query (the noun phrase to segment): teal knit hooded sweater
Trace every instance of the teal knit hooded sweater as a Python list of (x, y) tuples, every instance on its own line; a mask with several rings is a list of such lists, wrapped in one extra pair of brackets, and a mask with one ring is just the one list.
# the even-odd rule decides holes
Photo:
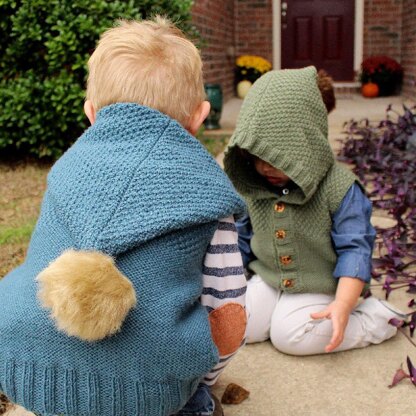
[[(272, 286), (290, 293), (335, 293), (337, 281), (332, 275), (337, 259), (331, 240), (332, 215), (336, 212), (349, 188), (357, 180), (356, 176), (336, 163), (328, 141), (327, 112), (317, 85), (317, 74), (314, 66), (303, 69), (272, 71), (261, 77), (251, 88), (245, 99), (238, 119), (237, 126), (224, 159), (225, 170), (237, 189), (246, 200), (254, 234), (251, 243), (251, 249), (257, 259), (249, 264), (250, 268)], [(288, 194), (282, 195), (270, 187), (262, 177), (256, 173), (252, 159), (245, 156), (241, 149), (269, 163), (286, 174), (296, 186)]]
[[(195, 138), (191, 136), (175, 121), (155, 110), (135, 104), (114, 104), (99, 110), (95, 124), (88, 129), (52, 168), (38, 221), (24, 263), (0, 281), (0, 389), (13, 401), (36, 413), (67, 415), (120, 415), (160, 416), (173, 414), (185, 404), (200, 380), (218, 362), (218, 352), (211, 337), (207, 313), (198, 300), (202, 290), (202, 266), (205, 253), (220, 218), (244, 211), (244, 204), (221, 169)], [(37, 299), (36, 276), (67, 249), (98, 251), (112, 256), (118, 269), (131, 281), (137, 295), (137, 306), (129, 312), (119, 332), (100, 341), (87, 342), (59, 331)]]

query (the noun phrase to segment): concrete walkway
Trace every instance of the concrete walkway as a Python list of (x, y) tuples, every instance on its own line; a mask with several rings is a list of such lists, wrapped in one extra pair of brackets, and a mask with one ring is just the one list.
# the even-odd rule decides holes
[[(225, 416), (387, 416), (408, 416), (416, 414), (414, 398), (416, 394), (415, 388), (407, 379), (391, 390), (387, 387), (391, 382), (396, 370), (406, 359), (407, 354), (416, 363), (416, 350), (401, 333), (396, 337), (379, 345), (374, 345), (363, 349), (319, 356), (299, 357), (285, 355), (274, 349), (269, 342), (247, 345), (242, 350), (230, 364), (215, 387), (215, 393), (220, 397), (228, 383), (236, 383), (250, 391), (249, 399), (238, 405), (224, 405)], [(329, 115), (329, 139), (334, 150), (340, 146), (336, 139), (340, 138), (344, 122), (353, 119), (367, 118), (377, 121), (384, 118), (387, 106), (391, 103), (400, 111), (403, 99), (399, 97), (378, 98), (369, 100), (356, 95), (346, 98), (337, 98), (337, 108)], [(233, 129), (242, 101), (238, 99), (233, 99), (225, 105), (221, 126), (228, 131)], [(399, 290), (393, 292), (389, 300), (404, 311), (411, 296)], [(376, 213), (372, 221), (374, 225), (391, 226), (391, 221), (382, 213)], [(385, 296), (380, 291), (372, 290), (381, 297)], [(217, 159), (221, 164), (221, 156)]]
[[(224, 406), (225, 416), (400, 416), (410, 416), (416, 414), (415, 401), (416, 390), (409, 380), (405, 380), (393, 389), (388, 388), (396, 369), (405, 362), (407, 354), (416, 363), (416, 349), (400, 333), (396, 337), (380, 345), (357, 350), (319, 356), (299, 357), (284, 355), (273, 348), (269, 342), (247, 345), (238, 354), (225, 371), (213, 390), (219, 398), (229, 383), (237, 383), (251, 392), (249, 398), (241, 404)], [(339, 145), (336, 140), (341, 134), (343, 123), (352, 118), (358, 119), (366, 117), (376, 121), (384, 117), (387, 105), (391, 103), (400, 111), (401, 97), (380, 98), (368, 100), (356, 95), (342, 99), (338, 99), (336, 110), (329, 116), (329, 130), (330, 142), (334, 149)], [(221, 123), (223, 129), (216, 134), (227, 134), (233, 131), (242, 100), (232, 99), (225, 106)], [(390, 301), (403, 310), (410, 296), (399, 290), (392, 293)], [(390, 221), (383, 215), (376, 215), (373, 220), (374, 224), (388, 226)], [(24, 416), (31, 415), (20, 408), (8, 412), (6, 416)], [(383, 293), (378, 292), (379, 296), (384, 297)]]

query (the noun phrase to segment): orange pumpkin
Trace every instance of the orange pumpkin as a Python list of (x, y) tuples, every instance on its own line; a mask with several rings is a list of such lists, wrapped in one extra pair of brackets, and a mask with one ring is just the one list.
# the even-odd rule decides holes
[(378, 96), (379, 92), (379, 88), (377, 84), (370, 82), (367, 83), (362, 86), (361, 92), (362, 90), (362, 95), (367, 98), (373, 98)]

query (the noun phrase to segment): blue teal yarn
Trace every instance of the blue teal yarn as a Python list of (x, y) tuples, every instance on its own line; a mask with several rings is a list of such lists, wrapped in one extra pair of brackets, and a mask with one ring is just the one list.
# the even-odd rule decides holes
[[(155, 110), (138, 105), (125, 103), (108, 106), (99, 111), (95, 124), (86, 131), (51, 169), (39, 219), (33, 234), (25, 262), (0, 281), (0, 389), (14, 401), (39, 414), (86, 415), (133, 415), (160, 416), (172, 414), (183, 406), (196, 387), (201, 377), (217, 363), (218, 353), (211, 339), (207, 313), (198, 301), (202, 289), (201, 272), (204, 255), (219, 219), (244, 210), (244, 204), (221, 169), (195, 138), (191, 136), (175, 121)], [(39, 307), (34, 277), (67, 248), (99, 250), (115, 257), (117, 266), (134, 284), (138, 300), (137, 307), (128, 314), (120, 333), (95, 343), (85, 342), (57, 331), (47, 312)]]

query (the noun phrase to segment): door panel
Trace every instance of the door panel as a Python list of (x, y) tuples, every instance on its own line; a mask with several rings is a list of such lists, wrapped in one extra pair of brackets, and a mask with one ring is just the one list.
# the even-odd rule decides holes
[(334, 17), (326, 16), (323, 20), (323, 61), (332, 60), (338, 60), (342, 59), (342, 18), (338, 16)]
[(354, 57), (354, 22), (355, 0), (282, 0), (281, 4), (282, 40), (282, 68), (298, 68), (314, 64), (318, 69), (323, 68), (337, 81), (352, 81), (354, 77), (353, 61)]
[(295, 56), (295, 60), (300, 61), (313, 59), (311, 52), (312, 52), (312, 34), (313, 36), (312, 19), (310, 18), (304, 18), (300, 17), (294, 20), (294, 30)]

